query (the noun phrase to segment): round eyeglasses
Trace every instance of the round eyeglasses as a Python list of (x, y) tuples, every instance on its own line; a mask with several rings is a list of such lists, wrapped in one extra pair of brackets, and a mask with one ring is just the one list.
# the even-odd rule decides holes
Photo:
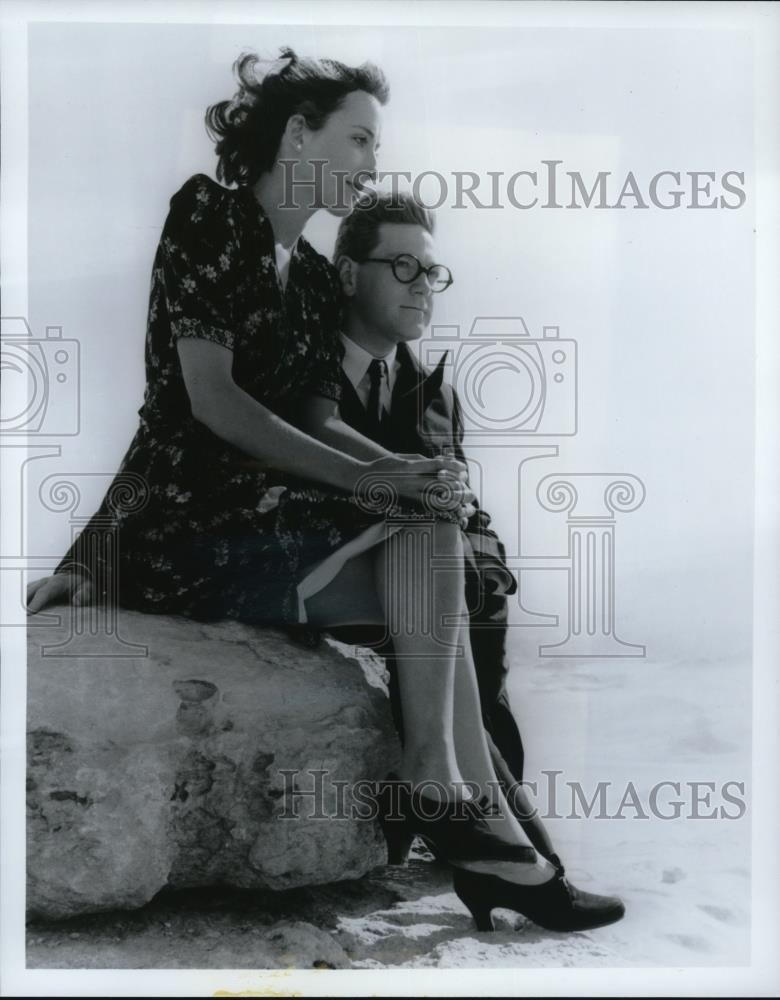
[(416, 256), (406, 253), (402, 253), (393, 258), (367, 258), (359, 263), (372, 262), (391, 264), (394, 277), (401, 283), (409, 284), (415, 281), (423, 272), (433, 293), (440, 293), (447, 289), (454, 281), (452, 274), (446, 266), (438, 264), (433, 264), (428, 267), (424, 267)]

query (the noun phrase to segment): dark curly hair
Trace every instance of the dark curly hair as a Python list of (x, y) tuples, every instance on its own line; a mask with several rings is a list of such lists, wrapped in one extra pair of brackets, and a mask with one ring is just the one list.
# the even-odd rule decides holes
[(334, 60), (300, 59), (290, 47), (280, 49), (280, 60), (287, 60), (287, 64), (271, 71), (259, 79), (254, 70), (261, 59), (254, 53), (243, 53), (232, 68), (240, 86), (232, 100), (222, 101), (209, 107), (205, 116), (206, 128), (215, 145), (218, 157), (217, 176), (220, 181), (241, 186), (252, 184), (273, 166), (285, 127), (293, 114), (302, 114), (308, 127), (315, 131), (323, 127), (329, 115), (338, 110), (349, 93), (363, 90), (385, 105), (389, 97), (389, 86), (381, 70), (369, 62), (354, 69)]
[(434, 235), (434, 215), (406, 191), (397, 191), (393, 193), (375, 192), (358, 202), (351, 213), (343, 218), (339, 227), (332, 259), (335, 264), (343, 254), (359, 263), (371, 255), (379, 241), (379, 227), (384, 223), (417, 225)]

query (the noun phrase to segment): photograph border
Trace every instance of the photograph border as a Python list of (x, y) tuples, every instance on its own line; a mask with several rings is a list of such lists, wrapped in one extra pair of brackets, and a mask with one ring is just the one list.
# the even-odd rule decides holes
[[(606, 995), (775, 995), (780, 987), (778, 950), (780, 865), (777, 854), (779, 808), (776, 794), (780, 748), (778, 734), (779, 588), (780, 400), (776, 382), (780, 371), (778, 275), (780, 271), (780, 126), (776, 97), (780, 90), (780, 8), (774, 3), (569, 3), (415, 2), (233, 2), (226, 0), (217, 6), (220, 23), (343, 24), (362, 22), (417, 27), (434, 24), (557, 28), (713, 28), (750, 30), (755, 54), (756, 356), (754, 633), (753, 688), (753, 855), (752, 964), (746, 967), (514, 969), (306, 970), (30, 970), (25, 968), (25, 800), (26, 635), (23, 627), (3, 628), (0, 700), (0, 993), (5, 996), (359, 995)], [(0, 267), (4, 315), (28, 316), (26, 208), (27, 196), (27, 25), (34, 21), (138, 23), (214, 23), (214, 6), (203, 2), (101, 3), (9, 2), (1, 7), (2, 143)], [(24, 626), (15, 573), (0, 573), (1, 621)], [(3, 549), (19, 525), (21, 498), (3, 490)], [(5, 483), (9, 469), (8, 455), (0, 448)], [(13, 392), (3, 404), (13, 409)]]

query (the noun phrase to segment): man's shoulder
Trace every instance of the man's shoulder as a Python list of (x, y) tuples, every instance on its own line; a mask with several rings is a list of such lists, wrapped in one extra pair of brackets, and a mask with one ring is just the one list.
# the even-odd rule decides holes
[(439, 369), (444, 370), (448, 359), (449, 351), (443, 350), (440, 356), (436, 358), (433, 362), (422, 362), (415, 352), (404, 342), (399, 342), (397, 350), (397, 358), (400, 363), (409, 366), (415, 370), (418, 374), (427, 378), (438, 374)]

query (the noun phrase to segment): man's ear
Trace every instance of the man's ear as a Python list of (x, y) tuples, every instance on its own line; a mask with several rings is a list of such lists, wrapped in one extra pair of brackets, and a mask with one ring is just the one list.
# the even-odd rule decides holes
[(357, 263), (349, 257), (342, 254), (335, 263), (340, 279), (343, 293), (348, 297), (353, 297), (356, 293), (357, 271)]

